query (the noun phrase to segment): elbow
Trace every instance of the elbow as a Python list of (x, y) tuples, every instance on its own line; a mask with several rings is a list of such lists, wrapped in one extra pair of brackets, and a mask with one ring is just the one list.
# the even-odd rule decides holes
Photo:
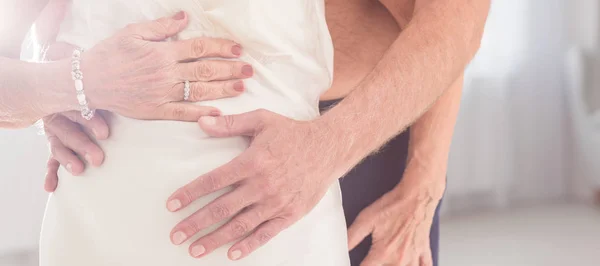
[(480, 48), (482, 39), (483, 38), (484, 30), (489, 12), (491, 4), (491, 0), (471, 0), (471, 4), (473, 15), (471, 35), (466, 44), (466, 51), (470, 59), (474, 57)]

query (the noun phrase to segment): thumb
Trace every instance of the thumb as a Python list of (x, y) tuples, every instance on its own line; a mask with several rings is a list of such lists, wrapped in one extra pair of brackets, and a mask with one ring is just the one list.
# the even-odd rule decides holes
[(132, 33), (137, 36), (147, 41), (162, 41), (170, 37), (174, 36), (183, 30), (187, 25), (189, 20), (187, 14), (183, 11), (181, 11), (170, 17), (163, 17), (159, 19), (152, 21), (134, 24), (130, 25), (128, 28), (128, 33)]
[(264, 122), (262, 121), (264, 116), (260, 116), (259, 111), (254, 111), (236, 115), (222, 116), (218, 117), (208, 116), (201, 117), (198, 122), (200, 126), (205, 132), (211, 136), (216, 137), (249, 136), (254, 136)]
[(368, 219), (375, 217), (370, 217), (364, 212), (369, 209), (364, 209), (359, 215), (351, 225), (348, 229), (348, 246), (349, 250), (353, 249), (365, 239), (368, 235), (372, 233), (374, 227), (372, 219)]

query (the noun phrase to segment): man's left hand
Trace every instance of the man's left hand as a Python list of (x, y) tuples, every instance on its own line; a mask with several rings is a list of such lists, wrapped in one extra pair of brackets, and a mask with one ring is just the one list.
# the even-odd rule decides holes
[(199, 210), (176, 226), (170, 234), (173, 244), (181, 244), (203, 229), (227, 219), (232, 219), (216, 230), (194, 242), (189, 249), (191, 255), (196, 258), (201, 257), (228, 243), (241, 239), (229, 249), (228, 255), (231, 260), (241, 259), (266, 243), (272, 238), (307, 214), (320, 200), (333, 182), (337, 181), (339, 170), (335, 166), (333, 152), (338, 144), (324, 135), (328, 132), (315, 122), (296, 121), (265, 110), (259, 110), (237, 115), (217, 117), (202, 117), (199, 122), (202, 129), (208, 134), (215, 137), (248, 136), (251, 140), (249, 148), (240, 155), (227, 164), (199, 177), (173, 194), (168, 200), (167, 207), (170, 211), (177, 211), (187, 206), (196, 199), (227, 187), (233, 186), (233, 190), (220, 197)]
[(367, 235), (372, 235), (372, 245), (367, 257), (362, 261), (361, 266), (379, 266), (383, 265), (398, 266), (432, 266), (432, 256), (430, 246), (430, 232), (434, 214), (440, 198), (440, 193), (433, 190), (426, 184), (421, 184), (419, 180), (427, 180), (423, 176), (427, 170), (413, 166), (409, 162), (402, 181), (399, 185), (362, 211), (348, 230), (349, 249), (354, 249)]

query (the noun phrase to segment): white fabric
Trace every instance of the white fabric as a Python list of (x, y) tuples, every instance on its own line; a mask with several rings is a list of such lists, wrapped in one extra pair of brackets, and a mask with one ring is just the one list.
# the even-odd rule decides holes
[[(61, 178), (59, 187), (49, 200), (43, 225), (40, 256), (41, 266), (88, 266), (129, 265), (162, 266), (166, 265), (189, 266), (209, 265), (214, 266), (249, 266), (254, 265), (277, 266), (342, 266), (349, 265), (345, 223), (338, 184), (333, 185), (321, 201), (309, 214), (254, 253), (239, 262), (232, 262), (227, 257), (228, 245), (201, 259), (194, 259), (188, 253), (189, 241), (180, 247), (170, 243), (169, 233), (176, 224), (226, 191), (204, 197), (179, 213), (171, 213), (166, 210), (166, 201), (170, 194), (200, 175), (228, 162), (247, 148), (248, 140), (240, 137), (220, 139), (207, 137), (195, 123), (164, 121), (141, 121), (114, 115), (111, 122), (111, 138), (99, 143), (106, 153), (106, 160), (101, 168), (88, 167), (83, 177), (73, 177), (62, 169), (59, 174)], [(191, 25), (178, 37), (183, 39), (201, 36), (224, 37), (242, 44), (245, 52), (241, 59), (252, 64), (257, 75), (246, 82), (248, 91), (239, 97), (203, 103), (219, 108), (225, 114), (240, 113), (263, 108), (300, 120), (309, 120), (318, 116), (318, 99), (320, 94), (329, 87), (332, 79), (333, 48), (325, 20), (323, 0), (255, 0), (251, 1), (231, 0), (74, 0), (58, 39), (89, 49), (100, 40), (108, 37), (127, 24), (175, 14), (179, 10), (187, 10)]]

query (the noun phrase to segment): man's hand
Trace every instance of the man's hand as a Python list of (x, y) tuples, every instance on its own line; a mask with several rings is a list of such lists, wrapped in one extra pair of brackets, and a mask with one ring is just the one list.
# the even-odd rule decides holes
[(433, 266), (430, 245), (430, 232), (436, 208), (441, 198), (441, 191), (432, 191), (431, 187), (439, 187), (428, 184), (423, 184), (417, 181), (431, 179), (423, 175), (430, 175), (427, 170), (416, 168), (414, 164), (407, 167), (403, 180), (398, 186), (361, 212), (348, 231), (349, 249), (354, 249), (367, 235), (372, 235), (372, 246), (367, 256), (361, 264), (363, 266), (395, 265), (400, 266)]
[(226, 244), (241, 238), (228, 252), (230, 259), (235, 260), (245, 257), (305, 215), (319, 202), (330, 186), (344, 172), (336, 171), (334, 159), (336, 141), (324, 138), (326, 129), (320, 128), (318, 122), (302, 122), (293, 120), (265, 110), (260, 110), (238, 115), (218, 117), (203, 117), (199, 122), (202, 129), (210, 135), (216, 137), (245, 136), (252, 138), (248, 149), (229, 163), (198, 178), (174, 193), (168, 200), (167, 207), (170, 211), (177, 211), (185, 207), (198, 198), (232, 185), (233, 190), (210, 203), (180, 223), (172, 230), (171, 237), (174, 244), (181, 244), (201, 230), (228, 218), (233, 218), (217, 230), (199, 239), (190, 246), (190, 254), (194, 257), (201, 257)]

